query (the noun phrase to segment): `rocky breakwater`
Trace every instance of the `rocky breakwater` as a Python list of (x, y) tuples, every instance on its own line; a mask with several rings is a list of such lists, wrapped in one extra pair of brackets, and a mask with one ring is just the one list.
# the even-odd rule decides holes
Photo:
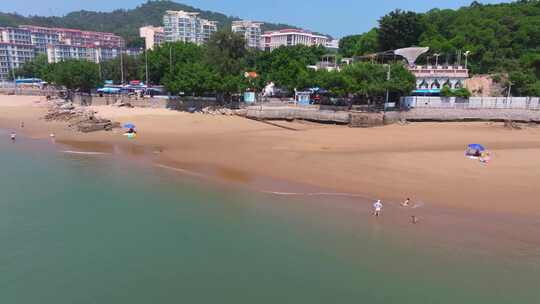
[(61, 100), (52, 100), (50, 104), (49, 110), (44, 119), (48, 121), (63, 121), (67, 123), (67, 126), (75, 131), (84, 133), (104, 130), (109, 131), (120, 126), (120, 124), (107, 119), (103, 119), (95, 116), (96, 112), (83, 107), (75, 107), (72, 102)]

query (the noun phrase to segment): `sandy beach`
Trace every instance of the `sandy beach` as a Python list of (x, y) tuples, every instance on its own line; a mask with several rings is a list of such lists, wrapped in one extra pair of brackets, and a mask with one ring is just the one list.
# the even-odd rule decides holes
[[(14, 96), (0, 96), (0, 128), (16, 131), (35, 138), (48, 138), (50, 133), (55, 133), (57, 142), (71, 145), (76, 149), (91, 151), (113, 151), (118, 148), (134, 156), (152, 154), (156, 163), (247, 185), (264, 184), (264, 179), (361, 195), (371, 199), (380, 198), (386, 201), (399, 202), (410, 196), (413, 202), (468, 210), (540, 217), (539, 191), (537, 184), (540, 179), (540, 127), (527, 126), (520, 130), (505, 129), (501, 123), (418, 123), (362, 129), (302, 122), (276, 122), (288, 129), (234, 116), (217, 116), (184, 113), (162, 109), (120, 108), (105, 106), (93, 107), (98, 116), (123, 123), (130, 122), (136, 125), (139, 133), (136, 139), (129, 140), (119, 132), (74, 133), (61, 122), (46, 122), (41, 118), (46, 111), (46, 103), (42, 97)], [(464, 148), (471, 143), (482, 143), (492, 152), (492, 161), (487, 166), (464, 157)], [(294, 191), (294, 187), (284, 187), (277, 185), (272, 190)], [(19, 127), (23, 120), (25, 124), (24, 130)]]

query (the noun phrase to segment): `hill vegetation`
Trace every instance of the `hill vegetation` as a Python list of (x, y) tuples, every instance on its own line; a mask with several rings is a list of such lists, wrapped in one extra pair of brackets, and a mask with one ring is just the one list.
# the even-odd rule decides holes
[[(35, 16), (24, 16), (13, 13), (4, 13), (0, 12), (0, 26), (16, 26), (25, 24), (49, 27), (62, 27), (86, 30), (112, 32), (117, 34), (125, 38), (128, 46), (133, 47), (143, 46), (143, 41), (139, 37), (138, 31), (139, 27), (146, 25), (151, 25), (158, 26), (162, 25), (162, 19), (166, 10), (181, 10), (200, 13), (201, 17), (207, 19), (217, 21), (220, 27), (228, 27), (235, 20), (240, 19), (215, 12), (202, 10), (190, 6), (167, 0), (151, 0), (133, 9), (126, 10), (122, 9), (115, 10), (111, 12), (98, 12), (81, 10), (69, 13), (64, 16), (53, 16), (49, 17)], [(296, 27), (283, 24), (265, 23), (262, 30), (272, 30)]]
[[(407, 12), (396, 10), (381, 18), (378, 27), (364, 34), (345, 37), (341, 42), (340, 51), (343, 56), (357, 56), (412, 46), (428, 46), (431, 50), (430, 55), (432, 65), (435, 52), (440, 55), (439, 63), (455, 63), (458, 50), (471, 52), (468, 62), (470, 70), (476, 74), (501, 74), (506, 82), (512, 83), (512, 93), (516, 95), (529, 95), (540, 96), (540, 0), (522, 0), (511, 3), (483, 5), (475, 1), (469, 6), (454, 10), (445, 10), (435, 9), (425, 13)], [(426, 62), (427, 56), (419, 60)]]

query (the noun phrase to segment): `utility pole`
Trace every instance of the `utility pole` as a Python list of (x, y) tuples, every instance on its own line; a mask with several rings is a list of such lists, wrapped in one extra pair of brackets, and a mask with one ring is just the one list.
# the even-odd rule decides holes
[(145, 52), (145, 68), (146, 82), (147, 87), (149, 84), (148, 67), (148, 53), (146, 49)]
[[(391, 74), (391, 66), (390, 64), (386, 65), (388, 66), (387, 77), (387, 87), (388, 85), (389, 80), (390, 82)], [(389, 91), (388, 86), (386, 90), (386, 94), (385, 109), (389, 101)]]
[(120, 64), (121, 80), (121, 84), (124, 84), (124, 77), (123, 60), (123, 52), (121, 48), (120, 53)]
[(173, 67), (172, 69), (172, 45), (170, 45), (169, 48), (169, 58), (170, 72), (172, 76)]

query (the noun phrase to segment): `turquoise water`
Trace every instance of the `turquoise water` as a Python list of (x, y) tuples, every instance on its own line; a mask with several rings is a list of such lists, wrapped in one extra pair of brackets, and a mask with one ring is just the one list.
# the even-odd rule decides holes
[(283, 198), (220, 186), (211, 186), (196, 180), (106, 156), (71, 155), (58, 152), (52, 145), (22, 139), (13, 145), (0, 134), (0, 190), (0, 303), (131, 303), (460, 303), (540, 303), (540, 296), (537, 290), (540, 283), (539, 258), (522, 259), (492, 254), (490, 249), (469, 251), (426, 241), (397, 233), (392, 225), (361, 215), (300, 199)]

